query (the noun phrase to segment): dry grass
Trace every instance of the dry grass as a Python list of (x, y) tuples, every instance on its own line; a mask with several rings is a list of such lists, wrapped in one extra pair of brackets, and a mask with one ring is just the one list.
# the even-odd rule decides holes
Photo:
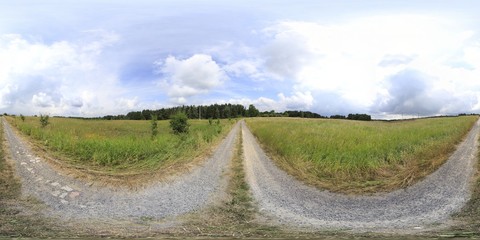
[(325, 119), (315, 120), (309, 119), (263, 118), (249, 119), (247, 123), (254, 134), (275, 162), (283, 169), (292, 175), (315, 186), (334, 191), (348, 193), (371, 193), (383, 191), (389, 191), (410, 185), (437, 169), (448, 157), (471, 128), (478, 117), (474, 116), (462, 117), (423, 119), (409, 121), (383, 122), (367, 122)]

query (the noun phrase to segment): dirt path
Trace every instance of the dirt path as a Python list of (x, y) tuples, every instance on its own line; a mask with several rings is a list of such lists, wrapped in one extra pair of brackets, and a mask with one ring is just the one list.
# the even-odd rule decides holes
[(260, 147), (254, 137), (242, 121), (242, 129), (247, 181), (251, 187), (254, 197), (258, 203), (261, 212), (276, 219), (282, 224), (320, 229), (355, 229), (363, 231), (398, 228), (420, 229), (430, 224), (445, 221), (453, 213), (459, 210), (467, 201), (470, 195), (470, 181), (474, 172), (478, 146), (479, 120), (465, 139), (444, 165), (422, 181), (408, 188), (376, 196), (350, 196), (323, 191), (303, 184), (276, 167)]
[(187, 174), (180, 176), (169, 182), (156, 184), (134, 192), (132, 191), (93, 186), (89, 183), (74, 179), (68, 176), (64, 176), (54, 170), (45, 161), (35, 155), (24, 140), (15, 134), (7, 122), (3, 120), (6, 142), (12, 158), (15, 163), (16, 172), (22, 180), (22, 194), (26, 196), (32, 195), (46, 204), (48, 213), (56, 215), (68, 220), (89, 219), (120, 220), (143, 219), (162, 219), (168, 217), (177, 216), (201, 208), (224, 194), (227, 181), (223, 174), (227, 169), (233, 155), (236, 136), (239, 128), (239, 123), (234, 127), (211, 157), (200, 167)]

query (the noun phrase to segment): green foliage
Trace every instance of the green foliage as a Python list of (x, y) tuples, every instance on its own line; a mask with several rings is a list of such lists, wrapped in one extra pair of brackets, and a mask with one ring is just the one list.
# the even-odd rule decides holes
[(343, 115), (331, 115), (330, 118), (333, 119), (345, 119), (347, 118)]
[(171, 116), (170, 125), (171, 128), (174, 134), (179, 134), (188, 133), (189, 131), (189, 127), (188, 118), (186, 114), (182, 112), (179, 112), (174, 115)]
[(25, 115), (24, 117), (21, 113), (20, 116), (20, 117), (23, 123), (25, 120)]
[[(219, 133), (217, 128), (213, 128), (204, 120), (191, 120), (190, 134), (179, 136), (172, 134), (169, 130), (169, 120), (157, 121), (158, 134), (152, 139), (150, 121), (142, 121), (120, 120), (116, 121), (102, 120), (90, 120), (59, 118), (51, 118), (50, 120), (54, 128), (41, 128), (37, 119), (32, 117), (26, 117), (25, 122), (17, 121), (16, 126), (19, 130), (50, 150), (54, 154), (61, 156), (60, 160), (65, 160), (74, 165), (114, 172), (126, 172), (134, 170), (140, 171), (157, 169), (176, 162), (187, 162), (202, 154), (211, 147), (211, 143), (220, 140), (234, 124), (228, 121), (222, 121), (220, 127), (226, 130)], [(11, 124), (16, 125), (12, 118), (6, 118)]]
[(151, 121), (151, 134), (152, 138), (156, 137), (158, 133), (158, 119), (157, 121), (158, 117), (156, 115), (152, 115), (151, 118), (150, 123)]
[(257, 109), (256, 108), (253, 104), (250, 104), (248, 109), (247, 112), (249, 117), (257, 117), (259, 114), (259, 110)]
[(211, 119), (210, 117), (208, 120), (209, 125), (212, 125), (213, 121), (212, 117)]
[(49, 115), (42, 115), (41, 113), (40, 118), (40, 123), (42, 128), (46, 127), (49, 123)]
[(281, 165), (291, 173), (303, 179), (316, 184), (317, 181), (337, 185), (341, 183), (373, 185), (382, 185), (385, 179), (393, 178), (399, 181), (407, 181), (418, 171), (432, 171), (442, 163), (454, 149), (456, 145), (470, 129), (478, 117), (452, 117), (446, 118), (421, 119), (409, 121), (377, 122), (349, 121), (329, 119), (330, 120), (318, 119), (257, 118), (248, 120), (248, 124), (253, 133)]
[(369, 121), (371, 120), (371, 116), (367, 114), (348, 114), (347, 119), (352, 120)]
[(231, 117), (246, 117), (246, 110), (244, 105), (238, 104), (213, 104), (206, 106), (196, 106), (192, 105), (188, 106), (181, 106), (169, 108), (163, 108), (155, 110), (151, 110), (147, 109), (140, 111), (129, 112), (125, 115), (119, 115), (115, 116), (111, 115), (104, 116), (103, 119), (110, 120), (150, 120), (152, 115), (157, 115), (158, 120), (167, 120), (172, 115), (178, 112), (183, 112), (187, 115), (189, 119), (199, 119), (218, 118), (223, 119)]

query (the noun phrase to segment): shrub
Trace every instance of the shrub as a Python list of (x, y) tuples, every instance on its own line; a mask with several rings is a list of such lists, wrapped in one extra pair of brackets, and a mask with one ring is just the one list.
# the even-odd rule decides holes
[(188, 119), (187, 115), (183, 112), (179, 112), (171, 116), (170, 125), (171, 129), (173, 130), (174, 134), (177, 134), (188, 133), (189, 127)]
[(49, 115), (40, 115), (40, 123), (42, 128), (46, 127), (49, 123)]
[(157, 115), (151, 115), (151, 135), (153, 139), (156, 135), (157, 137), (158, 131), (158, 125), (157, 121), (158, 119)]
[(25, 115), (24, 117), (21, 113), (20, 117), (23, 123), (24, 121), (25, 123)]

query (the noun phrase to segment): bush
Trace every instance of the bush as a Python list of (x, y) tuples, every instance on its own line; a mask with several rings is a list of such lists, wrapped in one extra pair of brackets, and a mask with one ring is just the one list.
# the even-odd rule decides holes
[(170, 125), (171, 129), (173, 130), (174, 134), (177, 134), (188, 133), (189, 129), (188, 117), (187, 116), (184, 112), (179, 112), (174, 115), (171, 116)]
[(21, 113), (20, 115), (20, 119), (21, 117), (22, 122), (25, 122), (25, 115), (24, 117)]
[(41, 126), (42, 128), (46, 127), (49, 123), (49, 115), (40, 115), (40, 120)]
[(157, 119), (158, 119), (157, 115), (151, 115), (151, 135), (153, 139), (156, 135), (157, 137), (158, 131), (158, 126)]

